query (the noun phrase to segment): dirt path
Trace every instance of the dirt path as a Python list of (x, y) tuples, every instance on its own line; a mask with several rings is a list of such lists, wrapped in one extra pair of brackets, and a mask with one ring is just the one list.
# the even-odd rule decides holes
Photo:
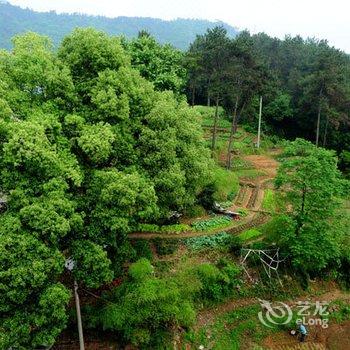
[[(265, 338), (262, 343), (263, 349), (270, 350), (350, 350), (350, 320), (339, 324), (330, 322), (329, 327), (325, 329), (320, 326), (307, 327), (309, 332), (306, 344), (299, 344), (298, 340), (287, 332), (278, 332)], [(214, 324), (216, 319), (226, 313), (249, 306), (260, 304), (257, 298), (242, 298), (244, 299), (232, 300), (213, 308), (202, 310), (197, 316), (197, 323), (195, 327), (196, 331)], [(342, 291), (338, 289), (334, 289), (321, 294), (311, 296), (300, 296), (297, 300), (302, 300), (306, 299), (310, 302), (325, 301), (329, 303), (341, 300), (350, 304), (350, 293)], [(288, 305), (293, 309), (298, 305), (296, 300), (285, 300), (284, 303)]]
[(253, 179), (242, 179), (240, 183), (240, 189), (234, 203), (230, 209), (234, 211), (238, 208), (248, 209), (249, 213), (247, 217), (241, 219), (239, 222), (233, 220), (232, 225), (225, 228), (222, 228), (208, 232), (206, 231), (201, 232), (191, 231), (173, 234), (148, 232), (137, 232), (129, 234), (129, 239), (152, 239), (156, 238), (173, 239), (177, 239), (211, 235), (224, 231), (229, 233), (236, 234), (240, 233), (254, 226), (260, 225), (268, 220), (268, 216), (263, 211), (261, 207), (264, 195), (266, 184), (276, 176), (278, 166), (278, 162), (268, 155), (247, 155), (242, 158), (252, 164), (252, 167), (257, 170), (261, 170), (266, 174)]

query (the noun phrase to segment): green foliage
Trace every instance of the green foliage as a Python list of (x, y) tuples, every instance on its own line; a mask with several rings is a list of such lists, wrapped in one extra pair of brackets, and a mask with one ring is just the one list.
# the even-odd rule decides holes
[[(201, 125), (205, 127), (213, 127), (214, 122), (215, 108), (216, 107), (211, 107), (199, 105), (195, 105), (193, 108), (200, 114), (201, 118)], [(223, 108), (219, 106), (218, 115), (219, 117), (217, 126), (221, 128), (230, 128), (231, 124), (230, 122), (227, 118), (226, 114)]]
[(288, 224), (284, 226), (285, 233), (281, 232), (280, 244), (284, 246), (285, 252), (291, 254), (292, 263), (297, 268), (305, 272), (318, 272), (332, 262), (338, 259), (340, 255), (340, 244), (343, 239), (342, 231), (332, 228), (331, 221), (336, 214), (335, 210), (339, 204), (337, 197), (343, 193), (345, 183), (341, 178), (337, 165), (337, 160), (333, 152), (317, 147), (306, 141), (298, 139), (287, 147), (284, 154), (284, 158), (280, 167), (275, 181), (277, 188), (281, 190), (280, 195), (285, 206), (284, 210), (290, 217)]
[(202, 264), (197, 266), (194, 270), (195, 273), (198, 277), (202, 285), (200, 292), (200, 299), (204, 300), (217, 302), (222, 300), (232, 294), (234, 287), (239, 285), (238, 277), (241, 271), (236, 265), (229, 262), (225, 260), (220, 262), (219, 266), (217, 266), (207, 263)]
[(264, 197), (262, 203), (262, 208), (267, 211), (273, 213), (276, 211), (276, 200), (274, 191), (270, 189), (266, 189), (264, 193)]
[(255, 229), (250, 229), (246, 231), (245, 231), (238, 235), (238, 238), (243, 241), (246, 241), (251, 239), (256, 238), (262, 235), (262, 234), (259, 230)]
[(272, 119), (276, 121), (280, 121), (286, 118), (288, 118), (292, 117), (293, 113), (293, 111), (291, 105), (291, 96), (288, 94), (286, 94), (281, 93), (275, 97), (275, 99), (270, 102), (264, 109), (264, 117), (266, 116), (267, 118)]
[(238, 180), (236, 173), (222, 168), (217, 166), (214, 171), (214, 180), (215, 192), (213, 195), (213, 199), (218, 202), (226, 201), (230, 195), (235, 194), (238, 192), (239, 185)]
[(102, 247), (92, 242), (85, 240), (75, 241), (74, 242), (71, 248), (72, 258), (74, 262), (74, 266), (73, 273), (77, 281), (81, 281), (91, 288), (98, 288), (101, 284), (110, 282), (113, 278), (113, 274), (111, 270), (111, 263)]
[(157, 254), (162, 256), (163, 255), (167, 255), (172, 254), (178, 249), (179, 245), (179, 241), (175, 239), (167, 239), (159, 238), (160, 237), (153, 239), (153, 242), (155, 246)]
[(89, 161), (93, 164), (104, 164), (108, 159), (111, 155), (113, 148), (113, 142), (115, 141), (115, 137), (110, 125), (106, 124), (99, 123), (91, 126), (84, 126), (82, 130), (81, 135), (77, 140), (78, 144), (82, 151), (87, 157)]
[(13, 217), (1, 218), (0, 249), (0, 288), (1, 292), (0, 305), (0, 312), (1, 330), (0, 345), (1, 349), (7, 349), (11, 347), (26, 348), (34, 348), (40, 345), (52, 345), (59, 334), (66, 324), (67, 320), (66, 309), (70, 296), (69, 291), (61, 284), (54, 281), (63, 270), (64, 260), (62, 255), (55, 249), (51, 249), (34, 237), (25, 232), (9, 233), (6, 229), (11, 226), (14, 231), (19, 228)]
[(222, 232), (212, 235), (187, 238), (183, 241), (187, 248), (188, 248), (195, 251), (206, 249), (226, 249), (230, 243), (231, 241), (231, 235), (226, 233), (227, 232)]
[[(90, 325), (95, 327), (100, 325), (107, 330), (119, 331), (123, 335), (124, 339), (132, 343), (137, 346), (156, 348), (162, 343), (164, 345), (164, 332), (166, 335), (168, 327), (177, 325), (186, 327), (192, 325), (195, 319), (195, 313), (191, 302), (183, 297), (177, 285), (172, 280), (159, 279), (152, 275), (153, 268), (147, 260), (142, 259), (130, 266), (129, 272), (130, 278), (112, 292), (107, 297), (112, 303), (105, 306), (102, 310), (98, 309), (96, 314), (90, 321)], [(159, 337), (161, 333), (163, 336)]]
[(165, 225), (161, 227), (161, 232), (168, 233), (179, 233), (192, 231), (193, 229), (192, 227), (186, 224), (175, 224), (171, 225)]
[(141, 232), (159, 232), (160, 230), (160, 226), (155, 224), (149, 224), (141, 223), (140, 225), (139, 223), (137, 230)]
[(170, 90), (176, 93), (181, 93), (184, 87), (185, 83), (186, 72), (182, 65), (183, 53), (168, 44), (164, 45), (159, 44), (154, 38), (147, 33), (141, 32), (137, 38), (127, 43), (126, 47), (131, 57), (132, 66), (140, 71), (141, 76), (152, 82), (158, 91)]
[(131, 265), (129, 269), (129, 274), (132, 279), (136, 281), (147, 280), (149, 276), (153, 274), (154, 270), (153, 266), (151, 264), (146, 258), (141, 258), (136, 262)]
[[(124, 48), (122, 39), (88, 28), (75, 30), (64, 39), (58, 50), (54, 50), (49, 39), (33, 33), (15, 37), (13, 51), (0, 51), (0, 197), (6, 201), (5, 212), (0, 213), (1, 258), (0, 287), (2, 294), (1, 332), (6, 334), (5, 350), (11, 347), (33, 348), (42, 342), (50, 346), (66, 324), (66, 307), (70, 293), (58, 283), (62, 278), (65, 257), (72, 257), (76, 264), (72, 272), (81, 285), (96, 288), (121, 274), (126, 261), (133, 261), (139, 252), (130, 246), (126, 236), (141, 223), (165, 220), (172, 211), (183, 212), (197, 204), (198, 195), (212, 181), (211, 174), (213, 163), (205, 146), (197, 112), (190, 109), (184, 100), (170, 92), (155, 91), (153, 84), (145, 79), (131, 64), (132, 59)], [(168, 71), (166, 78), (176, 85), (173, 89), (180, 89), (175, 71)], [(167, 46), (159, 49), (174, 53), (173, 62), (179, 62), (181, 54)], [(183, 225), (168, 228), (173, 232), (187, 230)], [(170, 69), (170, 63), (157, 61), (160, 69), (164, 65)], [(40, 300), (51, 300), (53, 294), (57, 294), (57, 300), (48, 302)], [(141, 253), (150, 258), (150, 251)], [(138, 337), (145, 334), (141, 328)], [(158, 91), (166, 87), (159, 84)], [(169, 298), (178, 298), (170, 293)]]
[(153, 258), (153, 254), (150, 246), (150, 242), (148, 240), (144, 240), (140, 239), (141, 240), (137, 240), (132, 244), (134, 249), (135, 249), (137, 259), (138, 258), (145, 258), (152, 262)]
[(222, 228), (229, 226), (232, 222), (231, 218), (227, 216), (213, 216), (212, 218), (203, 220), (195, 221), (191, 224), (193, 229), (197, 231), (209, 231)]

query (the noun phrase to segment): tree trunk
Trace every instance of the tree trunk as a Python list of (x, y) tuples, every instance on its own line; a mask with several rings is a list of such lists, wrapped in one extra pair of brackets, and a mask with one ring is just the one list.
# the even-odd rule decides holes
[(326, 145), (326, 143), (328, 128), (329, 122), (329, 118), (327, 115), (325, 128), (324, 132), (323, 141), (323, 147), (327, 146)]
[(227, 155), (227, 162), (226, 166), (229, 171), (231, 168), (232, 155), (232, 151), (233, 137), (236, 131), (236, 121), (237, 117), (238, 99), (238, 95), (236, 98), (234, 111), (233, 116), (230, 133), (228, 148)]
[(214, 156), (214, 154), (216, 143), (216, 137), (217, 131), (218, 117), (219, 99), (218, 95), (217, 94), (216, 99), (215, 111), (214, 124), (212, 138), (212, 156)]
[(240, 117), (242, 113), (244, 108), (245, 108), (246, 102), (244, 102), (239, 112), (237, 113), (234, 127), (234, 133), (236, 133), (238, 128), (238, 122)]
[(193, 85), (192, 90), (192, 99), (191, 103), (192, 107), (194, 106), (195, 98), (195, 85)]
[(210, 79), (208, 79), (207, 92), (207, 106), (210, 107)]
[(318, 114), (317, 121), (316, 138), (316, 147), (318, 147), (319, 141), (320, 124), (321, 116), (321, 103), (322, 93), (322, 89), (321, 87), (319, 94), (319, 101)]

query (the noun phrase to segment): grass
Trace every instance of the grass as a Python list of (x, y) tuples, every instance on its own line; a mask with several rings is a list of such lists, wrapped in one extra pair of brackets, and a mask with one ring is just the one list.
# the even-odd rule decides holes
[(264, 171), (256, 169), (241, 169), (234, 172), (240, 178), (254, 179), (258, 177), (266, 175), (266, 174)]
[(243, 342), (247, 347), (247, 338), (256, 345), (261, 342), (264, 337), (278, 330), (277, 328), (268, 329), (259, 322), (257, 315), (261, 309), (260, 305), (255, 304), (250, 306), (234, 310), (218, 316), (213, 324), (202, 328), (195, 332), (190, 332), (186, 334), (185, 339), (195, 345), (197, 349), (202, 344), (206, 349), (210, 343), (210, 349), (217, 350), (237, 350), (242, 348)]
[(273, 190), (269, 189), (267, 189), (264, 194), (264, 197), (262, 203), (262, 208), (267, 211), (271, 213), (275, 212), (276, 210), (276, 202), (275, 193)]
[[(211, 127), (212, 127), (214, 123), (215, 107), (211, 107), (198, 105), (193, 107), (200, 115), (202, 119), (202, 126)], [(230, 128), (231, 124), (231, 123), (228, 119), (223, 108), (219, 106), (219, 112), (218, 127), (221, 128)]]
[(239, 181), (236, 172), (230, 171), (220, 167), (216, 167), (214, 171), (214, 181), (216, 190), (214, 194), (214, 199), (218, 202), (224, 202), (233, 199), (237, 193), (239, 189)]
[(242, 241), (246, 241), (251, 239), (256, 238), (262, 235), (262, 234), (259, 230), (252, 228), (254, 229), (250, 229), (246, 231), (245, 231), (238, 235), (238, 238)]

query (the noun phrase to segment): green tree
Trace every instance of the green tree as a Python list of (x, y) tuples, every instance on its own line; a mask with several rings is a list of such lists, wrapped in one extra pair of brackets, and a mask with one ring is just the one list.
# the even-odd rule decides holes
[(161, 91), (170, 90), (177, 94), (182, 93), (185, 85), (186, 71), (183, 66), (183, 53), (177, 49), (168, 44), (162, 45), (157, 42), (151, 35), (146, 32), (140, 32), (137, 38), (132, 40), (125, 45), (131, 57), (132, 66), (139, 70), (142, 77), (146, 78), (150, 82), (154, 83), (155, 89)]
[(345, 182), (341, 179), (341, 175), (337, 167), (337, 159), (334, 153), (325, 149), (317, 148), (308, 141), (299, 139), (286, 146), (283, 160), (278, 172), (275, 183), (280, 192), (284, 205), (284, 212), (288, 214), (291, 219), (284, 224), (285, 232), (281, 234), (280, 239), (283, 243), (284, 249), (290, 253), (293, 265), (303, 272), (318, 272), (340, 256), (340, 243), (342, 238), (340, 233), (332, 229), (332, 220), (336, 214), (336, 209), (339, 204), (338, 198), (343, 194)]
[(79, 284), (96, 289), (121, 274), (126, 261), (136, 257), (128, 241), (127, 234), (137, 228), (139, 224), (166, 219), (173, 210), (183, 211), (196, 204), (197, 198), (211, 178), (211, 164), (196, 113), (182, 99), (171, 92), (156, 91), (153, 84), (142, 77), (139, 71), (131, 66), (131, 58), (122, 46), (120, 38), (113, 38), (92, 29), (77, 29), (64, 39), (56, 54), (47, 38), (31, 33), (15, 38), (13, 51), (0, 53), (0, 197), (1, 201), (0, 226), (0, 288), (2, 292), (0, 338), (1, 348), (7, 349), (11, 347), (33, 348), (38, 345), (51, 345), (65, 326), (67, 319), (66, 308), (70, 297), (69, 286), (61, 285), (65, 259), (72, 258), (75, 263), (72, 273)]
[(190, 326), (195, 321), (195, 313), (192, 303), (187, 299), (183, 298), (180, 290), (174, 281), (164, 279), (160, 279), (154, 276), (153, 268), (147, 259), (141, 259), (130, 266), (128, 279), (120, 287), (115, 289), (108, 297), (109, 303), (104, 306), (102, 310), (98, 309), (98, 314), (90, 320), (90, 325), (95, 327), (101, 325), (104, 329), (121, 332), (125, 340), (131, 342), (135, 345), (145, 347), (146, 345), (157, 347), (164, 345), (164, 333), (168, 332), (169, 326)]

